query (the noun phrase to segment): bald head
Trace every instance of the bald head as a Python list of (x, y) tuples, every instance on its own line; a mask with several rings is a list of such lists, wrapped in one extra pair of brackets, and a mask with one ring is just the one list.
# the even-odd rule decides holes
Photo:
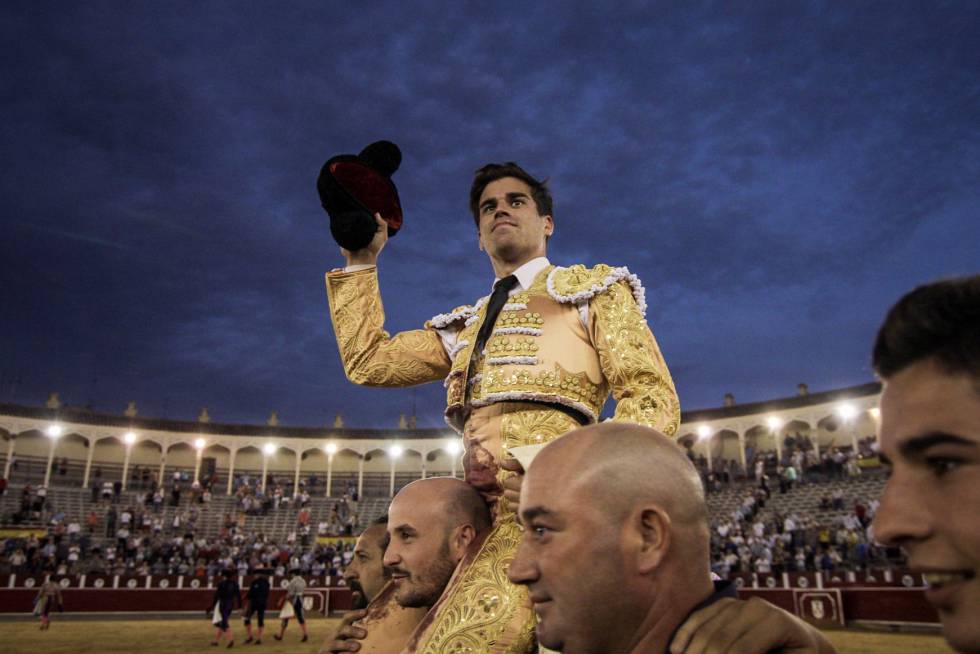
[[(712, 593), (709, 563), (709, 535), (703, 491), (698, 474), (683, 452), (660, 432), (634, 424), (609, 422), (572, 431), (544, 447), (530, 465), (522, 485), (519, 514), (525, 528), (520, 546), (507, 572), (510, 581), (527, 586), (538, 617), (537, 635), (542, 646), (567, 652), (602, 653), (637, 651), (664, 651), (665, 641), (689, 611)], [(652, 630), (658, 638), (654, 646), (637, 649), (635, 635)], [(581, 569), (589, 569), (589, 584), (581, 585)]]
[(657, 502), (667, 510), (675, 522), (688, 523), (707, 522), (707, 512), (702, 484), (695, 468), (681, 449), (667, 437), (652, 429), (629, 423), (607, 422), (572, 431), (543, 449), (530, 467), (529, 474), (547, 474), (555, 483), (588, 489), (612, 519), (621, 520), (636, 501), (642, 498)]
[(486, 503), (477, 491), (463, 480), (445, 477), (440, 477), (414, 481), (407, 485), (397, 494), (392, 503), (392, 507), (410, 504), (431, 509), (432, 513), (439, 516), (444, 522), (446, 528), (451, 529), (464, 524), (472, 525), (478, 533), (488, 529), (491, 523), (491, 516)]
[(390, 507), (388, 529), (391, 539), (385, 553), (384, 564), (390, 567), (396, 588), (396, 601), (403, 607), (430, 607), (435, 604), (468, 548), (491, 524), (489, 509), (479, 493), (463, 481), (451, 478), (432, 478), (411, 483), (398, 492)]

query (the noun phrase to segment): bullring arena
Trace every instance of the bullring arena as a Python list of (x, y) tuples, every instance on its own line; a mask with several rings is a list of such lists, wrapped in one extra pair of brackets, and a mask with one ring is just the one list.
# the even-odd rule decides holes
[[(239, 570), (242, 589), (250, 583), (249, 568), (274, 568), (272, 604), (282, 593), (287, 568), (300, 566), (308, 583), (304, 603), (311, 617), (311, 642), (302, 643), (294, 626), (280, 643), (267, 638), (262, 646), (275, 651), (316, 652), (352, 601), (341, 575), (358, 532), (386, 510), (393, 494), (412, 480), (434, 476), (459, 476), (460, 440), (450, 429), (384, 429), (285, 427), (272, 416), (266, 426), (212, 423), (204, 410), (196, 422), (143, 418), (133, 404), (120, 416), (61, 406), (55, 394), (44, 407), (0, 404), (5, 493), (0, 504), (4, 545), (0, 565), (0, 612), (5, 652), (163, 652), (207, 650), (212, 631), (206, 616), (219, 568), (231, 565)], [(874, 439), (880, 386), (868, 385), (811, 394), (802, 384), (794, 397), (742, 405), (727, 397), (723, 407), (684, 413), (678, 438), (702, 473), (711, 510), (714, 572), (734, 579), (743, 597), (757, 595), (820, 626), (841, 652), (947, 652), (936, 615), (923, 596), (923, 579), (904, 570), (901, 553), (876, 546), (866, 532), (884, 482)], [(51, 630), (40, 632), (31, 611), (38, 587), (49, 577), (61, 585), (65, 614), (55, 614)], [(232, 625), (238, 641), (244, 634), (238, 612)], [(278, 621), (270, 617), (266, 630), (273, 631)]]

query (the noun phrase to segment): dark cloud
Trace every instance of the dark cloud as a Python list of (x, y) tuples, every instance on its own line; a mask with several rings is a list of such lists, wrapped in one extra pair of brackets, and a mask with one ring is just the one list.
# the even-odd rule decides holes
[(975, 271), (980, 150), (978, 43), (970, 28), (980, 17), (976, 4), (729, 3), (505, 5), (372, 3), (353, 10), (308, 3), (170, 3), (139, 5), (96, 3), (4, 3), (0, 140), (8, 163), (0, 182), (5, 214), (0, 242), (0, 304), (4, 312), (0, 399), (36, 403), (55, 389), (70, 401), (117, 412), (135, 398), (144, 414), (191, 418), (205, 404), (217, 420), (261, 421), (275, 408), (288, 424), (321, 424), (342, 411), (351, 425), (390, 426), (415, 406), (424, 425), (441, 425), (440, 386), (393, 391), (356, 388), (343, 379), (326, 307), (322, 272), (341, 263), (313, 188), (318, 168), (331, 153), (354, 152), (378, 137), (396, 140), (405, 154), (397, 180), (408, 221), (386, 250), (380, 275), (390, 330), (406, 329), (488, 292), (492, 270), (477, 251), (466, 193), (473, 170), (487, 161), (515, 160), (552, 183), (557, 231), (550, 248), (553, 261), (626, 264), (646, 281), (652, 322), (688, 408), (717, 405), (726, 390), (747, 401), (792, 393), (799, 380), (818, 390), (868, 380), (867, 350), (882, 312), (906, 288), (934, 277)]

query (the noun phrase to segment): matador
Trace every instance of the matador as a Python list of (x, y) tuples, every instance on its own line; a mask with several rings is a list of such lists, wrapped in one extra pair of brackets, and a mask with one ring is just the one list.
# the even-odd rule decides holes
[[(555, 227), (549, 188), (511, 161), (478, 169), (470, 192), (470, 205), (477, 227), (479, 248), (487, 253), (497, 279), (511, 287), (495, 307), (491, 295), (432, 318), (421, 329), (389, 335), (385, 330), (376, 263), (388, 233), (380, 216), (374, 240), (360, 251), (343, 250), (348, 266), (325, 275), (331, 316), (346, 374), (352, 382), (363, 385), (400, 387), (442, 380), (447, 391), (446, 421), (462, 435), (465, 478), (491, 503), (494, 525), (459, 565), (441, 596), (412, 634), (403, 651), (420, 653), (497, 652), (514, 654), (533, 651), (535, 619), (525, 589), (508, 583), (505, 572), (521, 538), (513, 507), (503, 500), (503, 481), (513, 473), (500, 468), (512, 447), (548, 442), (581, 425), (597, 422), (610, 392), (616, 400), (614, 420), (632, 421), (673, 435), (680, 419), (679, 403), (668, 368), (644, 316), (646, 307), (641, 281), (624, 267), (553, 266), (546, 257), (547, 242)], [(499, 311), (493, 324), (483, 328), (488, 312)]]

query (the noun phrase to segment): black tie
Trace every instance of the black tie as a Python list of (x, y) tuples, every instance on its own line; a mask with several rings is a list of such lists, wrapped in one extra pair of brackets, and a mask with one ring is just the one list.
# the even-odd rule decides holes
[(510, 275), (497, 281), (490, 298), (484, 320), (479, 331), (472, 357), (473, 361), (478, 358), (483, 350), (488, 340), (498, 316), (509, 296), (509, 292), (517, 285), (518, 281), (515, 275)]

